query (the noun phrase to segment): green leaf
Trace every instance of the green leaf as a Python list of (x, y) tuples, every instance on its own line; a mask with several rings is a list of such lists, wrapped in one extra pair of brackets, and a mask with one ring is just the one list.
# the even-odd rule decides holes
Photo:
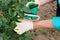
[(2, 22), (0, 18), (0, 28), (2, 26)]
[(16, 9), (18, 12), (21, 8), (20, 4), (17, 3), (16, 8)]
[(10, 25), (11, 29), (13, 29), (17, 26), (16, 25), (15, 21), (12, 21)]
[(48, 30), (42, 30), (43, 35), (44, 34), (47, 34), (48, 32)]
[(20, 37), (19, 40), (25, 40), (25, 38), (24, 37)]
[(35, 30), (34, 34), (37, 36), (40, 32), (40, 30), (38, 29), (36, 30)]
[(24, 34), (24, 37), (32, 37), (32, 32), (28, 31), (28, 32), (25, 33), (27, 34)]
[(28, 1), (29, 0), (25, 0), (23, 1), (24, 0), (19, 0), (20, 3), (25, 5)]
[(7, 23), (7, 19), (3, 17), (2, 16), (2, 21), (3, 23)]
[(12, 0), (1, 0), (4, 5), (8, 5), (11, 1)]
[(12, 0), (13, 3), (16, 3), (18, 1), (16, 0)]
[(11, 8), (9, 8), (8, 12), (11, 17)]
[(2, 40), (7, 40), (11, 37), (10, 36), (6, 37), (8, 36), (4, 33), (0, 33), (0, 36), (4, 39)]
[(26, 40), (31, 40), (33, 39), (28, 37), (26, 38), (24, 39)]
[(23, 2), (21, 1), (23, 0), (18, 0), (19, 3)]
[(15, 12), (10, 13), (12, 18), (16, 16), (17, 14), (16, 10)]
[(20, 18), (23, 18), (24, 17), (24, 13), (20, 11), (20, 13), (18, 10), (18, 16), (19, 14)]
[(11, 8), (9, 8), (9, 11), (8, 11), (11, 18), (15, 17), (17, 14), (17, 12), (16, 11), (12, 12)]
[(4, 25), (2, 24), (6, 24), (7, 23), (7, 19), (3, 17), (0, 17), (0, 27)]
[(31, 11), (28, 7), (25, 7), (22, 9), (24, 12), (31, 13)]

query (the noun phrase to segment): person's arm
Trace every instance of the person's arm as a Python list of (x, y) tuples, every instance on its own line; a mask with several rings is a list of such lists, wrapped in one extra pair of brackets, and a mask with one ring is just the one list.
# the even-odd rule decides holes
[(52, 24), (52, 19), (48, 20), (42, 20), (35, 22), (33, 22), (33, 27), (34, 29), (41, 28), (54, 28)]
[(47, 28), (52, 29), (53, 28), (57, 30), (60, 30), (60, 17), (53, 17), (53, 19), (49, 20), (43, 20), (35, 22), (33, 22), (33, 29), (42, 28)]
[(42, 6), (48, 3), (55, 1), (56, 0), (35, 0), (35, 2), (41, 6)]

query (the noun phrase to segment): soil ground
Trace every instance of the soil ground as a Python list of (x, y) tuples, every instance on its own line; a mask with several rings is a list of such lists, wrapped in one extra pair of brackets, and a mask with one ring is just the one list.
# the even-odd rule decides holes
[[(51, 19), (52, 19), (53, 15), (54, 17), (56, 13), (56, 7), (57, 9), (56, 5), (57, 5), (56, 1), (53, 2), (40, 7), (39, 13), (39, 17), (40, 16), (42, 20)], [(36, 36), (33, 36), (33, 39), (36, 40), (60, 40), (60, 31), (58, 31), (54, 29), (44, 29), (42, 30), (47, 30), (48, 31), (47, 34), (43, 34), (41, 31), (40, 34)]]

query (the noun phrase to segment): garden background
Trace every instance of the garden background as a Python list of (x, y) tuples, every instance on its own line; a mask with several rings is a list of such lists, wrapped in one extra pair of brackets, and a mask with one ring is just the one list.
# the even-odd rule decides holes
[[(15, 21), (17, 18), (15, 17), (16, 16), (16, 11), (18, 13), (18, 15), (20, 15), (22, 19), (23, 18), (23, 12), (20, 9), (21, 9), (21, 6), (23, 3), (20, 5), (20, 1), (15, 1), (15, 0), (13, 0), (12, 4), (10, 4), (8, 5), (8, 3), (10, 2), (9, 0), (7, 1), (7, 0), (3, 0), (3, 7), (1, 2), (2, 0), (0, 0), (0, 9), (1, 11), (0, 11), (0, 40), (60, 40), (60, 31), (58, 31), (54, 29), (38, 29), (38, 30), (29, 31), (23, 34), (23, 35), (19, 35), (15, 33), (13, 30), (16, 25), (15, 25)], [(45, 5), (46, 5), (42, 6), (39, 8), (39, 13), (38, 14), (41, 17), (41, 20), (52, 19), (55, 15), (56, 14), (56, 8), (58, 8), (56, 6), (57, 3), (56, 3), (56, 1), (53, 2)], [(24, 8), (25, 10), (24, 11), (29, 12), (26, 10), (27, 8)], [(11, 7), (11, 5), (14, 7)], [(17, 3), (15, 4), (15, 2)], [(8, 5), (8, 7), (6, 5)], [(13, 9), (11, 10), (11, 8)], [(13, 13), (13, 15), (11, 13)], [(15, 20), (12, 19), (15, 19)], [(9, 20), (9, 21), (6, 21)], [(17, 8), (15, 9), (15, 8)], [(4, 13), (2, 14), (2, 13)], [(10, 13), (8, 14), (8, 13)], [(13, 4), (14, 4), (14, 5)], [(17, 4), (18, 4), (18, 5)], [(16, 6), (17, 5), (17, 6)], [(19, 5), (20, 5), (20, 6)], [(19, 9), (20, 8), (20, 9)], [(29, 9), (28, 9), (29, 10)], [(9, 10), (9, 11), (8, 11)]]

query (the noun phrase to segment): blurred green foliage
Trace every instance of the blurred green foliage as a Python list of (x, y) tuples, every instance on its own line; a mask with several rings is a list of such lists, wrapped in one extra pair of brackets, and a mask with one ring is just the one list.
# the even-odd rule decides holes
[[(32, 40), (31, 36), (30, 37), (27, 37), (27, 36), (32, 35), (30, 33), (24, 33), (25, 36), (22, 35), (18, 35), (17, 33), (14, 32), (14, 28), (16, 27), (16, 22), (18, 18), (17, 17), (18, 14), (20, 16), (20, 18), (23, 18), (24, 17), (24, 12), (23, 11), (25, 11), (25, 12), (30, 12), (30, 9), (28, 9), (27, 7), (25, 7), (26, 4), (28, 1), (31, 1), (31, 0), (0, 0), (0, 11), (2, 11), (2, 13), (0, 13), (1, 15), (0, 15), (0, 40)], [(27, 8), (28, 10), (26, 10)], [(25, 37), (26, 36), (26, 37)]]
[[(21, 19), (22, 18), (24, 17), (24, 13), (25, 12), (28, 12), (29, 14), (30, 10), (30, 9), (26, 7), (25, 8), (26, 3), (30, 1), (35, 1), (33, 0), (0, 0), (0, 11), (3, 13), (0, 13), (0, 40), (33, 40), (32, 37), (33, 33), (34, 35), (38, 35), (40, 32), (40, 30), (29, 31), (21, 35), (18, 35), (15, 31), (14, 33), (14, 29), (16, 26), (16, 22), (18, 19), (17, 15), (19, 15)], [(46, 33), (46, 31), (43, 32)], [(23, 11), (24, 11), (24, 12), (23, 12)]]

